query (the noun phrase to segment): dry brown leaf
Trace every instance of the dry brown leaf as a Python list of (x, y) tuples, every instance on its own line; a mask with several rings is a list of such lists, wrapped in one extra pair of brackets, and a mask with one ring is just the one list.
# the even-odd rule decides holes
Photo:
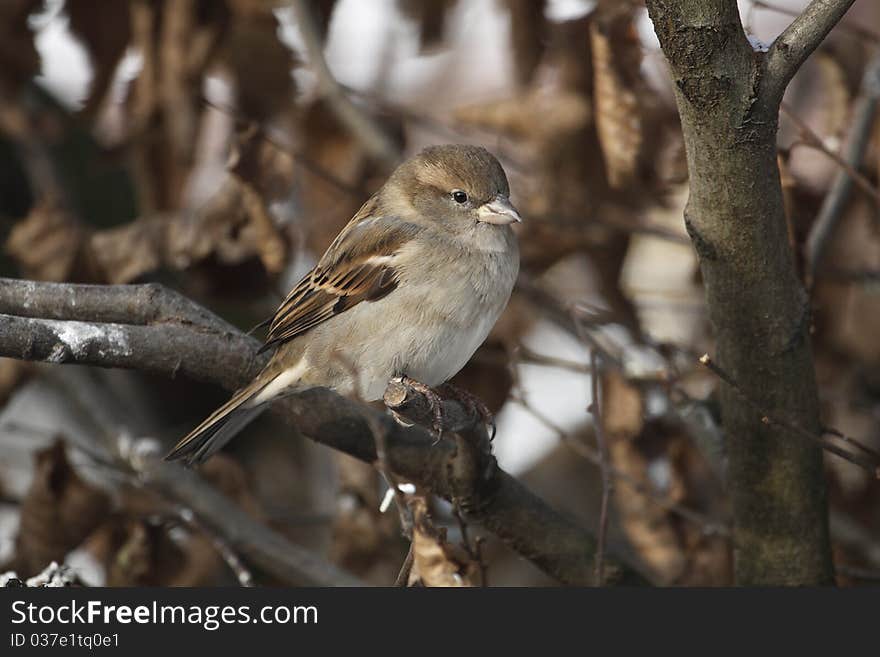
[(247, 230), (247, 216), (244, 210), (238, 183), (227, 183), (204, 210), (192, 214), (160, 215), (138, 220), (120, 227), (94, 233), (89, 239), (89, 248), (105, 281), (116, 284), (130, 282), (163, 266), (183, 271), (215, 253), (223, 264), (237, 264), (256, 254), (254, 230)]
[(16, 541), (16, 560), (22, 573), (35, 574), (53, 560), (62, 562), (67, 553), (79, 545), (94, 530), (109, 517), (111, 504), (107, 495), (79, 477), (68, 461), (63, 443), (58, 440), (54, 445), (37, 453), (33, 480), (21, 504), (21, 518), (19, 531)]
[(259, 124), (252, 123), (237, 132), (226, 168), (239, 178), (251, 184), (267, 202), (280, 200), (288, 197), (295, 180), (295, 162), (292, 155), (270, 140)]
[(570, 135), (589, 124), (592, 113), (589, 100), (577, 92), (539, 87), (532, 87), (517, 97), (475, 106), (467, 106), (456, 111), (455, 118), (470, 126), (482, 127), (516, 137), (539, 141), (547, 141)]
[(841, 62), (826, 49), (819, 49), (814, 60), (820, 74), (823, 112), (821, 134), (834, 135), (841, 134), (846, 131), (851, 115), (852, 94), (844, 67)]
[(265, 12), (245, 18), (234, 20), (224, 41), (221, 60), (231, 73), (235, 85), (238, 110), (247, 119), (263, 122), (290, 108), (295, 90), (291, 73), (295, 62), (292, 51), (278, 40), (279, 25), (273, 14)]
[(177, 540), (171, 538), (168, 524), (142, 519), (125, 520), (117, 529), (114, 541), (118, 547), (110, 552), (110, 560), (107, 566), (107, 586), (203, 586), (213, 583), (218, 573), (223, 567), (223, 562), (208, 540), (200, 535), (188, 534)]
[(29, 215), (13, 227), (5, 246), (5, 250), (19, 265), (24, 277), (38, 280), (59, 281), (69, 280), (80, 255), (85, 237), (85, 231), (69, 214), (50, 201), (43, 201), (33, 207)]
[[(370, 159), (360, 143), (338, 121), (324, 101), (318, 100), (304, 109), (296, 127), (301, 143), (297, 157), (297, 194), (301, 204), (307, 245), (312, 252), (318, 254), (323, 252), (342, 228), (374, 190), (384, 182), (385, 173), (380, 171), (374, 161)], [(315, 171), (326, 172), (322, 176)]]
[(261, 504), (254, 493), (246, 472), (239, 462), (235, 459), (222, 453), (218, 453), (199, 468), (200, 475), (227, 497), (234, 501), (241, 509), (256, 519), (261, 521), (266, 518)]
[(277, 221), (271, 214), (266, 202), (274, 198), (280, 198), (288, 193), (293, 183), (293, 163), (290, 155), (266, 141), (261, 130), (254, 126), (238, 135), (237, 146), (230, 161), (229, 170), (240, 183), (243, 207), (256, 234), (256, 244), (257, 252), (267, 272), (274, 274), (280, 273), (286, 263), (288, 250), (286, 242), (281, 232)]
[(39, 56), (34, 43), (33, 32), (28, 24), (28, 19), (30, 15), (39, 11), (42, 5), (42, 0), (4, 0), (0, 5), (0, 67), (0, 91), (13, 97), (17, 94), (19, 86), (26, 83), (39, 73), (40, 65)]
[(2, 406), (17, 387), (33, 370), (33, 366), (30, 362), (7, 358), (0, 358), (0, 406)]
[(506, 7), (510, 15), (510, 32), (514, 63), (517, 79), (520, 84), (528, 84), (538, 67), (546, 45), (548, 25), (545, 15), (547, 0), (500, 0)]
[[(627, 486), (617, 486), (614, 490), (614, 508), (621, 526), (642, 560), (659, 576), (671, 582), (681, 575), (687, 563), (678, 536), (671, 523), (667, 512), (647, 496), (636, 494)], [(609, 368), (602, 376), (602, 417), (608, 444), (611, 467), (637, 481), (648, 481), (648, 460), (635, 443), (644, 426), (642, 395), (638, 388), (626, 381), (618, 371)]]
[(89, 248), (104, 279), (109, 283), (118, 284), (130, 282), (149, 272), (156, 271), (163, 262), (164, 235), (168, 219), (160, 218), (140, 220), (118, 227), (94, 233), (89, 239)]
[(339, 486), (336, 511), (333, 521), (330, 557), (333, 562), (359, 575), (366, 574), (381, 560), (387, 556), (396, 529), (394, 519), (397, 513), (392, 508), (386, 515), (379, 512), (380, 498), (377, 471), (372, 465), (364, 463), (342, 453), (334, 453), (334, 461), (337, 467)]
[(632, 13), (624, 8), (616, 8), (611, 11), (597, 11), (597, 18), (590, 24), (590, 39), (593, 51), (595, 120), (607, 171), (608, 181), (612, 188), (624, 188), (637, 176), (644, 139), (644, 122), (642, 114), (643, 96), (648, 92), (640, 77), (641, 47), (634, 25)]
[[(583, 227), (609, 192), (598, 140), (593, 124), (592, 69), (588, 35), (590, 17), (550, 25), (548, 30), (546, 51), (528, 86), (512, 99), (459, 110), (456, 118), (464, 123), (512, 138), (518, 149), (527, 155), (529, 177), (516, 182), (519, 208), (534, 222), (538, 219), (554, 223), (565, 221)], [(530, 240), (523, 237), (522, 244), (529, 244)]]
[(439, 45), (444, 36), (447, 14), (456, 6), (457, 0), (397, 0), (397, 4), (402, 14), (418, 26), (420, 49), (423, 52)]
[[(844, 280), (830, 275), (819, 276), (816, 289), (817, 337), (837, 352), (865, 364), (877, 365), (880, 361), (880, 296), (870, 280)], [(826, 263), (838, 263), (841, 269), (854, 272), (880, 272), (880, 233), (877, 222), (877, 211), (870, 200), (861, 195), (852, 202), (829, 246)]]
[(288, 255), (288, 245), (278, 221), (273, 217), (268, 207), (268, 202), (286, 195), (293, 183), (293, 161), (289, 155), (267, 140), (261, 130), (254, 125), (238, 133), (228, 167), (229, 173), (216, 192), (205, 204), (192, 212), (166, 213), (150, 215), (125, 225), (97, 232), (89, 238), (89, 250), (104, 280), (115, 283), (129, 282), (160, 267), (182, 270), (214, 255), (221, 264), (238, 264), (257, 255), (268, 273), (277, 274), (284, 268)]
[(408, 584), (411, 586), (418, 583), (427, 587), (467, 587), (474, 586), (474, 582), (478, 576), (479, 566), (470, 559), (463, 549), (448, 542), (445, 536), (445, 531), (436, 528), (428, 511), (427, 503), (424, 497), (414, 497), (408, 502), (413, 514), (413, 564)]
[(202, 101), (202, 87), (206, 73), (226, 27), (228, 13), (223, 3), (195, 3), (190, 0), (173, 0), (160, 4), (143, 0), (131, 0), (131, 44), (142, 56), (142, 68), (132, 85), (127, 110), (127, 133), (131, 140), (132, 167), (137, 187), (141, 213), (148, 215), (181, 207), (183, 193), (194, 162), (204, 105)]
[(111, 2), (96, 3), (92, 0), (66, 0), (65, 9), (70, 21), (69, 26), (71, 31), (81, 42), (88, 54), (93, 73), (93, 77), (88, 98), (82, 111), (87, 115), (93, 114), (101, 105), (113, 79), (117, 66), (130, 42), (131, 32), (130, 4), (128, 0), (115, 0)]

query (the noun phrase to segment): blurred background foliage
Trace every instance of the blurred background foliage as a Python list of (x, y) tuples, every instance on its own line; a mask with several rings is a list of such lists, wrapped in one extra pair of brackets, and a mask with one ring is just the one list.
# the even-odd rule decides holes
[[(434, 142), (480, 143), (498, 155), (510, 176), (514, 201), (526, 218), (520, 230), (523, 277), (503, 319), (457, 380), (499, 413), (498, 461), (546, 499), (592, 529), (597, 525), (602, 488), (590, 401), (590, 349), (602, 354), (602, 419), (614, 483), (608, 550), (637, 560), (659, 583), (724, 586), (731, 577), (722, 431), (713, 395), (717, 381), (696, 362), (712, 345), (696, 258), (683, 226), (687, 176), (680, 130), (664, 64), (642, 3), (629, 0), (312, 0), (4, 0), (0, 16), (0, 275), (42, 280), (102, 283), (162, 282), (201, 302), (245, 330), (266, 317), (400, 158)], [(67, 443), (71, 433), (92, 431), (90, 416), (108, 417), (121, 434), (173, 442), (226, 397), (220, 390), (179, 378), (171, 381), (131, 372), (53, 368), (0, 359), (0, 566), (30, 577), (52, 560), (69, 562), (87, 584), (197, 585), (236, 581), (204, 529), (186, 523), (152, 492), (98, 477)], [(257, 519), (374, 584), (392, 584), (408, 548), (395, 513), (378, 511), (385, 485), (373, 468), (309, 442), (266, 415), (200, 470), (204, 477)], [(815, 354), (826, 424), (880, 447), (880, 196), (880, 123), (875, 117), (860, 172), (864, 180), (846, 205), (813, 286)], [(880, 6), (860, 1), (798, 75), (787, 97), (778, 141), (790, 236), (799, 254), (834, 180), (869, 63), (878, 57)], [(880, 489), (852, 465), (827, 456), (838, 581), (845, 585), (871, 580), (880, 573)], [(454, 551), (461, 532), (447, 504), (415, 509), (421, 583), (447, 583), (452, 568), (464, 582), (477, 581), (472, 555)], [(480, 558), (492, 585), (552, 584), (544, 574), (488, 537)], [(804, 1), (742, 2), (742, 19), (757, 43), (780, 32)]]

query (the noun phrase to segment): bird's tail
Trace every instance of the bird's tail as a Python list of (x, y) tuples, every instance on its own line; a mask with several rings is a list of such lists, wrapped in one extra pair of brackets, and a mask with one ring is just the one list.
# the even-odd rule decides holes
[(257, 396), (265, 387), (265, 383), (261, 381), (262, 377), (257, 377), (255, 381), (235, 393), (229, 401), (214, 412), (180, 441), (165, 457), (166, 460), (182, 460), (189, 466), (203, 462), (220, 449), (240, 431), (266, 408), (266, 403)]

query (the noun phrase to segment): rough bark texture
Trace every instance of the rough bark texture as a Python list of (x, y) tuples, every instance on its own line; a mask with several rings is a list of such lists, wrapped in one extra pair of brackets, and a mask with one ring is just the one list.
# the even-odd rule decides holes
[[(685, 212), (686, 227), (701, 261), (710, 315), (717, 335), (717, 359), (743, 390), (767, 410), (817, 434), (820, 428), (818, 396), (809, 340), (809, 307), (788, 243), (776, 148), (779, 101), (794, 72), (853, 1), (816, 0), (767, 52), (752, 46), (743, 31), (736, 0), (647, 0), (648, 10), (673, 76), (686, 146), (690, 180), (690, 197)], [(742, 585), (813, 585), (833, 582), (821, 450), (792, 433), (762, 423), (761, 416), (734, 390), (723, 384), (721, 396), (728, 459), (728, 485), (734, 509), (735, 580)]]

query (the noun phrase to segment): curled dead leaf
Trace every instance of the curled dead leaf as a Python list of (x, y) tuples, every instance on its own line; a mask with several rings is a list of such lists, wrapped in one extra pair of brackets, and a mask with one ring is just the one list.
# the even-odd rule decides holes
[(109, 497), (103, 492), (85, 481), (75, 472), (67, 458), (65, 448), (61, 441), (57, 441), (54, 445), (37, 453), (33, 480), (21, 504), (21, 521), (16, 543), (15, 558), (20, 572), (34, 574), (53, 561), (62, 562), (66, 554), (77, 546), (109, 516), (111, 505)]
[(424, 496), (410, 498), (409, 505), (413, 514), (413, 564), (408, 584), (411, 586), (417, 583), (427, 587), (472, 587), (478, 576), (479, 567), (467, 554), (463, 549), (446, 541), (445, 531), (434, 526)]
[(222, 560), (206, 538), (177, 529), (172, 529), (168, 524), (153, 518), (147, 519), (126, 519), (116, 530), (114, 540), (117, 546), (110, 554), (110, 559), (107, 565), (107, 586), (202, 586), (212, 583), (223, 566)]
[(522, 84), (526, 84), (530, 81), (538, 66), (546, 46), (548, 25), (545, 15), (547, 2), (543, 0), (501, 0), (510, 14), (510, 24), (511, 44), (517, 80)]
[(69, 280), (80, 256), (86, 233), (71, 215), (49, 200), (44, 200), (32, 208), (30, 214), (23, 220), (15, 224), (6, 242), (5, 250), (19, 265), (25, 277), (39, 280), (60, 281)]
[[(647, 496), (634, 494), (628, 486), (615, 486), (613, 499), (615, 512), (627, 537), (641, 558), (659, 576), (668, 581), (674, 581), (683, 571), (686, 565), (686, 559), (676, 531), (666, 510)], [(618, 371), (609, 369), (602, 376), (602, 418), (607, 439), (611, 466), (618, 472), (636, 481), (649, 482), (648, 470), (649, 461), (636, 443), (644, 427), (642, 394), (638, 388), (627, 381)]]
[(270, 119), (290, 107), (294, 93), (294, 80), (291, 74), (295, 61), (292, 51), (278, 39), (279, 25), (276, 17), (265, 9), (260, 13), (255, 12), (240, 16), (231, 23), (228, 34), (224, 40), (221, 61), (231, 74), (234, 83), (238, 110), (244, 117), (260, 122)]
[(648, 91), (640, 77), (641, 45), (635, 30), (632, 14), (627, 11), (599, 12), (597, 18), (590, 25), (590, 39), (593, 55), (595, 120), (607, 172), (608, 180), (612, 188), (623, 188), (637, 175), (644, 141), (644, 120), (642, 114), (643, 95)]
[(357, 574), (366, 574), (380, 561), (388, 557), (393, 538), (398, 531), (395, 520), (397, 515), (394, 509), (384, 514), (379, 511), (380, 502), (378, 473), (372, 465), (357, 460), (343, 453), (336, 453), (333, 459), (337, 467), (339, 491), (337, 495), (336, 511), (333, 520), (330, 553), (332, 561)]
[(0, 406), (6, 401), (16, 388), (33, 370), (32, 364), (24, 361), (8, 358), (0, 358)]

